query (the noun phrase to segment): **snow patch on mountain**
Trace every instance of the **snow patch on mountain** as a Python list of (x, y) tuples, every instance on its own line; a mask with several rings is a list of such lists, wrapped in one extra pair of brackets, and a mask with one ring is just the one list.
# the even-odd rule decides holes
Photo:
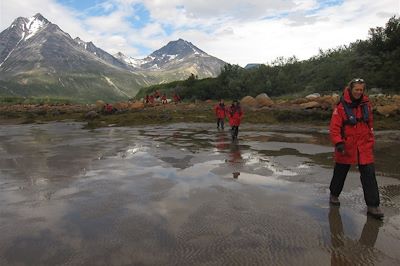
[(171, 60), (175, 59), (178, 55), (179, 54), (176, 54), (172, 55), (166, 55), (170, 58), (168, 59)]
[(87, 42), (86, 42), (82, 40), (78, 37), (77, 37), (73, 40), (77, 43), (86, 50), (87, 50)]
[(35, 16), (28, 18), (28, 20), (24, 26), (25, 40), (27, 40), (33, 36), (46, 26), (48, 23), (45, 19), (41, 19), (43, 18), (42, 15), (38, 14), (35, 15)]
[(42, 29), (45, 24), (44, 21), (42, 21), (38, 19), (34, 16), (35, 17), (30, 17), (28, 22), (26, 26), (27, 30), (27, 35), (25, 36), (25, 40), (27, 40), (33, 36), (41, 29)]
[(110, 78), (104, 75), (103, 76), (104, 78), (110, 86), (114, 88), (116, 92), (122, 95), (126, 96), (130, 98), (131, 96), (126, 93), (118, 87), (112, 82)]

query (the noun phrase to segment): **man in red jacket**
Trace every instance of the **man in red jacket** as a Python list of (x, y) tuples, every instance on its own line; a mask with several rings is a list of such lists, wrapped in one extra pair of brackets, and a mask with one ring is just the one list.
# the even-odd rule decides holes
[(330, 204), (338, 206), (340, 203), (338, 198), (343, 188), (347, 174), (352, 164), (358, 164), (359, 172), (364, 194), (364, 198), (368, 208), (367, 213), (376, 218), (381, 219), (384, 215), (379, 206), (380, 202), (378, 187), (375, 174), (373, 150), (374, 145), (373, 122), (372, 109), (368, 97), (364, 94), (366, 85), (364, 79), (353, 79), (345, 89), (340, 101), (333, 112), (330, 124), (330, 135), (332, 143), (335, 145), (335, 165), (332, 179), (330, 185)]
[(224, 104), (224, 100), (222, 98), (219, 103), (214, 107), (216, 118), (217, 116), (217, 128), (218, 130), (221, 126), (221, 129), (224, 129), (224, 122), (226, 115), (226, 108)]

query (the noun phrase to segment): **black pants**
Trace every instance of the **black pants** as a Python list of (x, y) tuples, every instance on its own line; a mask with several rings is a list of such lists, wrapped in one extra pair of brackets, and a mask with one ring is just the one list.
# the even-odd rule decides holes
[[(375, 168), (373, 162), (372, 164), (362, 165), (358, 165), (360, 176), (361, 181), (363, 189), (365, 202), (366, 202), (367, 206), (373, 207), (377, 207), (380, 203), (379, 192), (375, 174)], [(351, 165), (349, 164), (344, 164), (336, 163), (334, 169), (333, 176), (330, 185), (330, 191), (333, 196), (339, 197), (340, 194), (343, 188), (346, 177)]]
[(237, 139), (239, 130), (239, 126), (232, 126), (231, 132), (232, 136), (233, 141), (235, 139)]
[(217, 128), (221, 127), (221, 129), (224, 129), (224, 118), (217, 118)]

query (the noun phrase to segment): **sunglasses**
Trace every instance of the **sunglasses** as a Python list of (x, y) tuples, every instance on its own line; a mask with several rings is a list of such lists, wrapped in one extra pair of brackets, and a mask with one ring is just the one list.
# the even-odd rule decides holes
[(363, 79), (359, 78), (355, 78), (351, 80), (351, 83), (365, 83), (365, 81)]

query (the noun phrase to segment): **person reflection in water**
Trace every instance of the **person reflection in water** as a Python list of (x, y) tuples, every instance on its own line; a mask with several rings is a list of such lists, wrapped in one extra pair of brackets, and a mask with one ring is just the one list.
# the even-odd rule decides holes
[(241, 154), (240, 147), (239, 145), (235, 143), (231, 143), (230, 148), (228, 163), (232, 169), (233, 178), (236, 179), (237, 179), (243, 166), (244, 161)]
[(355, 241), (346, 237), (344, 233), (343, 225), (338, 206), (331, 206), (329, 212), (329, 222), (332, 248), (331, 253), (331, 265), (373, 265), (377, 255), (374, 246), (377, 239), (380, 227), (383, 225), (383, 222), (368, 215), (360, 237), (358, 241)]
[(225, 151), (227, 149), (228, 143), (228, 139), (226, 133), (222, 131), (218, 131), (216, 137), (216, 147), (218, 151)]

